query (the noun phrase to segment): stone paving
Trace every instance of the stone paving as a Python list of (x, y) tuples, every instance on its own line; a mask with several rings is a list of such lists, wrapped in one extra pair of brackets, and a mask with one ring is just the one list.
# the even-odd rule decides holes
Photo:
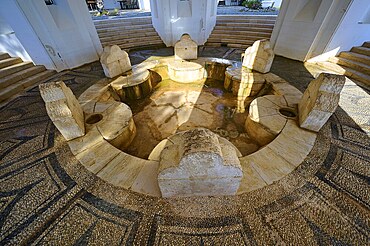
[[(238, 196), (183, 198), (155, 198), (142, 195), (109, 185), (90, 173), (75, 159), (62, 136), (55, 128), (48, 117), (37, 86), (0, 108), (0, 222), (0, 245), (37, 244), (62, 245), (83, 244), (114, 245), (118, 244), (135, 245), (328, 245), (369, 245), (369, 215), (370, 113), (370, 91), (350, 81), (346, 81), (337, 110), (320, 131), (312, 151), (297, 169), (279, 181), (260, 189)], [(276, 56), (271, 71), (283, 78), (302, 91), (320, 71), (318, 67)], [(64, 71), (52, 77), (48, 81), (63, 80), (77, 96), (90, 86), (105, 77), (99, 61), (70, 71)], [(239, 60), (243, 50), (220, 48), (200, 47), (199, 56)], [(134, 51), (129, 54), (133, 65), (153, 55), (173, 55), (173, 49), (165, 49)]]

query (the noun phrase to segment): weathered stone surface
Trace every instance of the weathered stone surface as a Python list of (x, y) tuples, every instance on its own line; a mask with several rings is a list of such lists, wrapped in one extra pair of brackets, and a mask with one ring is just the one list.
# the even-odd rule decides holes
[(127, 53), (123, 50), (121, 50), (119, 46), (115, 45), (111, 46), (109, 46), (105, 47), (100, 59), (101, 64), (103, 68), (104, 72), (107, 77), (112, 78), (122, 74), (125, 72), (129, 71), (131, 69), (131, 65), (129, 57)]
[(215, 59), (217, 61), (206, 61), (205, 63), (205, 67), (207, 75), (207, 78), (224, 81), (226, 68), (230, 66), (232, 64), (228, 63), (225, 63), (219, 62)]
[(300, 127), (310, 130), (318, 132), (321, 128), (335, 111), (338, 105), (340, 97), (340, 93), (345, 83), (345, 76), (325, 73), (321, 73), (318, 78), (312, 81), (304, 93), (302, 98), (298, 105), (299, 115), (299, 119)]
[(42, 97), (45, 102), (46, 109), (49, 116), (54, 124), (64, 137), (66, 140), (70, 140), (79, 137), (83, 136), (85, 133), (84, 114), (80, 105), (78, 101), (71, 90), (65, 85), (63, 81), (58, 81), (60, 82), (56, 82), (41, 84), (39, 86), (40, 92)]
[(272, 48), (271, 50), (270, 42), (267, 40), (259, 40), (254, 42), (254, 44), (246, 49), (243, 60), (243, 66), (256, 71), (263, 73), (269, 73), (274, 58), (274, 54)]
[(225, 74), (224, 88), (227, 90), (232, 91), (233, 94), (237, 96), (238, 104), (237, 108), (237, 112), (241, 113), (245, 112), (245, 107), (244, 103), (247, 97), (251, 97), (256, 95), (260, 91), (263, 86), (265, 82), (265, 77), (261, 74), (256, 72), (252, 72), (246, 68), (227, 68)]
[(256, 141), (261, 145), (265, 145), (272, 141), (281, 131), (284, 127), (288, 119), (279, 113), (279, 109), (287, 107), (287, 104), (282, 96), (270, 95), (266, 95), (268, 96), (259, 97), (252, 101), (249, 108), (249, 114), (245, 124), (245, 128), (249, 136)]
[[(93, 114), (87, 118), (86, 122), (90, 125), (95, 125), (102, 136), (106, 140), (111, 144), (117, 148), (123, 150), (129, 146), (136, 134), (136, 127), (133, 118), (131, 110), (126, 104), (114, 101), (107, 102), (98, 102), (95, 104)], [(89, 118), (100, 115), (99, 121), (93, 122), (89, 123)]]
[(197, 43), (191, 39), (190, 35), (186, 34), (183, 34), (178, 42), (177, 41), (174, 48), (175, 50), (175, 58), (178, 59), (182, 59), (186, 60), (197, 59)]
[(168, 67), (168, 74), (170, 79), (176, 81), (176, 82), (187, 83), (198, 81), (204, 78), (204, 68), (199, 64), (193, 62), (189, 62), (181, 60), (181, 61), (178, 60), (176, 61), (169, 62)]
[(184, 196), (232, 195), (236, 193), (242, 176), (242, 172), (238, 157), (240, 154), (232, 144), (213, 133), (209, 130), (200, 128), (176, 134), (173, 137), (181, 136), (180, 140), (172, 141), (170, 136), (170, 141), (166, 143), (166, 146), (161, 153), (158, 180), (163, 197)]
[(120, 98), (121, 101), (125, 102), (127, 101), (140, 99), (145, 97), (151, 93), (152, 89), (151, 78), (150, 74), (148, 70), (141, 70), (141, 71), (130, 74), (126, 76), (120, 76), (110, 83), (110, 86), (116, 93)]

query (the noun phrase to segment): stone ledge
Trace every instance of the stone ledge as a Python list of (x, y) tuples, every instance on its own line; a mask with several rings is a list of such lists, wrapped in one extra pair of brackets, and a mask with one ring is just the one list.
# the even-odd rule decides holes
[(245, 129), (249, 136), (259, 143), (262, 146), (267, 144), (273, 140), (282, 130), (287, 122), (287, 118), (279, 113), (279, 109), (288, 107), (285, 100), (282, 96), (272, 95), (267, 95), (254, 99), (251, 103), (249, 109), (249, 113), (246, 120), (245, 125)]
[(289, 119), (279, 135), (270, 143), (253, 154), (240, 158), (240, 162), (243, 169), (243, 178), (237, 194), (240, 194), (261, 188), (279, 180), (294, 170), (297, 166), (301, 164), (310, 152), (316, 139), (317, 134), (301, 128), (298, 126), (296, 121)]
[[(147, 161), (127, 154), (117, 149), (104, 139), (97, 126), (91, 126), (87, 131), (86, 135), (68, 142), (72, 151), (83, 165), (105, 181), (120, 187), (152, 196), (161, 196), (158, 183), (157, 174), (159, 167), (160, 154), (163, 149), (178, 143), (177, 139), (164, 140), (153, 150)], [(244, 157), (237, 153), (243, 175), (237, 194), (240, 194), (261, 188), (284, 177), (296, 168), (304, 159), (310, 151), (316, 139), (316, 134), (299, 128), (294, 121), (289, 119), (279, 134), (271, 143), (254, 153)], [(79, 99), (88, 114), (109, 109), (103, 105), (108, 105), (115, 100), (108, 88), (109, 80), (103, 80), (92, 86), (81, 95)], [(279, 77), (271, 73), (261, 75), (267, 82), (272, 84), (274, 93), (283, 96), (286, 102), (286, 106), (295, 105), (297, 99), (301, 97), (302, 93)], [(149, 60), (132, 68), (133, 73), (150, 69), (150, 71), (163, 70), (163, 75), (167, 74), (167, 66), (170, 61), (174, 61), (173, 57), (168, 57), (155, 60)], [(203, 65), (209, 63), (211, 68), (222, 69), (230, 65), (235, 67), (237, 63), (223, 61), (224, 59), (200, 58), (193, 62)], [(266, 155), (274, 156), (275, 162), (270, 162)], [(220, 62), (220, 66), (212, 66), (213, 62)], [(219, 72), (212, 73), (217, 77)], [(292, 149), (296, 152), (288, 152)], [(101, 153), (99, 157), (94, 155)], [(91, 150), (96, 153), (89, 153)]]
[(90, 171), (105, 181), (114, 185), (120, 187), (152, 196), (159, 197), (161, 196), (158, 184), (156, 172), (147, 172), (153, 170), (158, 166), (158, 162), (145, 160), (126, 154), (113, 146), (102, 137), (96, 126), (95, 126), (88, 130), (87, 135), (67, 142), (72, 152), (82, 165), (86, 167)]

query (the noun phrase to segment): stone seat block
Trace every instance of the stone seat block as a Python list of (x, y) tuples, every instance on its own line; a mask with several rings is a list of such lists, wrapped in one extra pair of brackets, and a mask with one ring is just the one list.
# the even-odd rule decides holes
[(103, 68), (104, 72), (107, 77), (112, 78), (122, 74), (130, 70), (131, 68), (131, 63), (128, 54), (118, 46), (116, 45), (112, 45), (114, 46), (107, 46), (105, 47), (100, 59), (101, 64)]
[(196, 42), (191, 39), (190, 35), (184, 33), (178, 42), (177, 41), (174, 47), (175, 54), (175, 58), (178, 59), (188, 60), (197, 59), (197, 54), (198, 46)]
[(139, 72), (135, 71), (131, 73), (126, 76), (121, 76), (111, 82), (110, 85), (119, 97), (121, 101), (125, 102), (127, 101), (140, 99), (145, 97), (151, 93), (152, 89), (151, 79), (150, 72), (146, 69), (140, 69)]
[[(158, 180), (163, 197), (182, 196), (206, 196), (211, 195), (215, 196), (224, 195), (234, 195), (239, 187), (239, 183), (242, 176), (242, 172), (238, 157), (240, 153), (231, 143), (208, 130), (203, 128), (197, 128), (197, 129), (181, 132), (169, 138), (171, 143), (163, 149), (160, 155), (160, 162)], [(173, 137), (175, 141), (170, 140)]]
[(69, 140), (83, 136), (85, 133), (84, 114), (80, 105), (78, 101), (71, 90), (65, 85), (63, 81), (55, 82), (41, 84), (39, 85), (39, 89), (42, 97), (45, 102), (46, 109), (49, 116), (52, 121), (57, 128), (61, 133), (66, 140)]
[(340, 93), (344, 86), (345, 82), (345, 76), (341, 75), (332, 74), (326, 73), (321, 73), (318, 78), (310, 82), (309, 86), (304, 93), (302, 98), (298, 105), (299, 115), (299, 122), (301, 127), (310, 130), (318, 132), (321, 128), (335, 111), (339, 103)]
[(204, 67), (197, 63), (184, 61), (185, 60), (176, 60), (168, 63), (168, 74), (170, 79), (177, 82), (184, 83), (190, 83), (204, 79), (205, 73)]
[(244, 54), (243, 62), (243, 66), (261, 73), (268, 73), (270, 70), (274, 57), (274, 53), (268, 40), (258, 40), (254, 42), (252, 46), (247, 48)]

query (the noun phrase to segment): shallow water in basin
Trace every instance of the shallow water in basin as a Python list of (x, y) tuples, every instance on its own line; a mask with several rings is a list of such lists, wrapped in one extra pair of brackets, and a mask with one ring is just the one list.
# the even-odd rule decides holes
[(171, 80), (166, 80), (162, 81), (154, 87), (152, 94), (146, 98), (128, 103), (132, 110), (137, 130), (137, 134), (130, 146), (125, 152), (141, 158), (147, 158), (154, 147), (162, 140), (178, 132), (199, 127), (203, 127), (209, 129), (232, 142), (244, 156), (256, 151), (260, 146), (255, 142), (249, 138), (244, 129), (244, 125), (248, 112), (240, 113), (236, 112), (237, 104), (237, 97), (223, 89), (223, 82), (209, 79), (205, 81), (200, 81), (195, 83), (185, 84), (175, 82)]

